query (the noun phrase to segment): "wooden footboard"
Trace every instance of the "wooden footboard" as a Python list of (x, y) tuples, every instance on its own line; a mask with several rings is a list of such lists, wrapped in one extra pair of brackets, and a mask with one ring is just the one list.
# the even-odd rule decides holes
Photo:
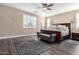
[(61, 41), (61, 32), (60, 31), (56, 31), (48, 30), (41, 30), (42, 33), (49, 34), (50, 35), (55, 33), (56, 35), (55, 43), (56, 41), (56, 43), (60, 43)]

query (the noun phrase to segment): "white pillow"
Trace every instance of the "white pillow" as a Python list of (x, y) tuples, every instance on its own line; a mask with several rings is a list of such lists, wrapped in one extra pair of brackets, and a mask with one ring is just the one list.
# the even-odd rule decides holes
[(51, 29), (53, 30), (62, 31), (68, 31), (69, 33), (69, 30), (67, 26), (65, 25), (51, 25)]
[(67, 27), (68, 26), (62, 25), (58, 25), (59, 30), (62, 31), (66, 31)]
[(56, 27), (53, 25), (51, 25), (51, 28), (54, 29)]

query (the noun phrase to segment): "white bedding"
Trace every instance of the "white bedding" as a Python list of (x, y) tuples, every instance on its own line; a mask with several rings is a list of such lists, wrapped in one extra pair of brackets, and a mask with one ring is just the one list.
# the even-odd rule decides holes
[(62, 37), (68, 35), (69, 33), (69, 31), (61, 31), (61, 35)]
[(49, 29), (43, 29), (45, 30), (49, 30), (56, 31), (60, 31), (61, 33), (61, 35), (62, 37), (68, 35), (69, 33), (69, 31), (68, 30), (64, 31), (57, 30)]
[(64, 31), (62, 30), (53, 30), (52, 28), (52, 31), (60, 31), (61, 33), (61, 35), (62, 37), (68, 35), (69, 34), (69, 30)]
[(69, 34), (69, 30), (67, 26), (63, 25), (65, 26), (61, 25), (57, 25), (59, 26), (54, 27), (56, 26), (53, 27), (53, 26), (49, 28), (45, 29), (46, 30), (58, 31), (62, 32), (61, 33), (61, 35), (62, 37), (68, 35)]

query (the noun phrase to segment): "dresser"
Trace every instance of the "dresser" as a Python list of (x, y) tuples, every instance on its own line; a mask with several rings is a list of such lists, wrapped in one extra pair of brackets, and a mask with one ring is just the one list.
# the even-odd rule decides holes
[(79, 40), (79, 33), (73, 32), (72, 35), (72, 39), (75, 40)]

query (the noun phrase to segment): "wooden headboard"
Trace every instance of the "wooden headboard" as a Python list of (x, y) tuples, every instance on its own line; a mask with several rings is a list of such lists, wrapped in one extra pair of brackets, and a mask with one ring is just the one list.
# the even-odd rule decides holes
[(52, 25), (66, 25), (68, 27), (69, 31), (69, 38), (71, 35), (71, 24), (69, 23), (59, 23), (55, 24)]

